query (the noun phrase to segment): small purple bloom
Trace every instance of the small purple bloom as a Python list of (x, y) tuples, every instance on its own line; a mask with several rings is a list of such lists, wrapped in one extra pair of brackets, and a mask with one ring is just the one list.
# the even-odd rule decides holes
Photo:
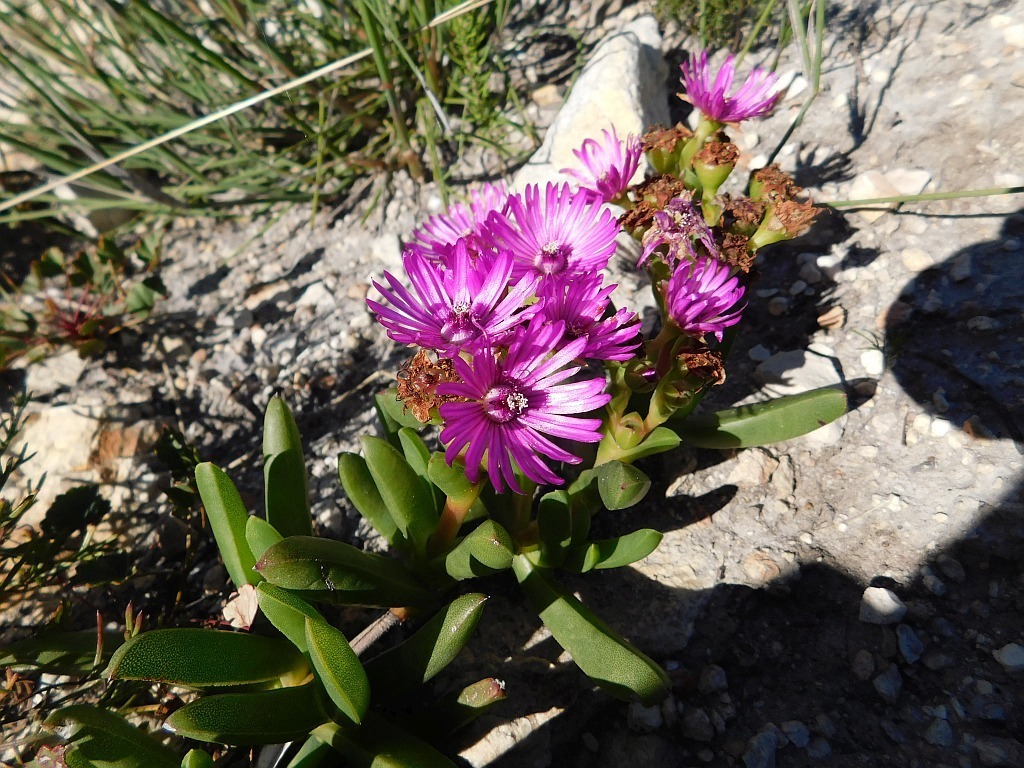
[(466, 475), (473, 482), (479, 481), (481, 462), (485, 460), (488, 477), (498, 493), (507, 487), (518, 493), (522, 492), (513, 474), (517, 466), (528, 478), (538, 483), (559, 484), (563, 482), (545, 462), (543, 458), (579, 464), (581, 459), (553, 443), (549, 438), (558, 438), (581, 442), (598, 442), (601, 419), (575, 416), (601, 407), (609, 401), (603, 378), (590, 378), (573, 382), (566, 381), (580, 370), (578, 366), (567, 366), (584, 348), (586, 341), (579, 338), (551, 354), (565, 333), (561, 322), (538, 327), (539, 323), (534, 321), (517, 333), (503, 361), (497, 359), (491, 349), (480, 350), (470, 363), (459, 357), (452, 360), (462, 381), (437, 385), (439, 394), (461, 397), (464, 401), (442, 403), (439, 410), (445, 424), (439, 439), (447, 445), (445, 457), (449, 465), (465, 450)]
[(574, 193), (567, 184), (558, 186), (548, 183), (543, 194), (537, 185), (528, 185), (523, 196), (514, 195), (508, 199), (509, 214), (492, 213), (486, 223), (499, 245), (512, 250), (516, 259), (514, 278), (530, 272), (542, 277), (563, 274), (589, 274), (603, 269), (614, 252), (619, 228), (615, 218), (587, 193)]
[(711, 230), (700, 211), (690, 201), (683, 197), (677, 197), (669, 201), (664, 210), (655, 212), (653, 225), (643, 234), (642, 241), (644, 247), (637, 266), (643, 266), (654, 252), (663, 244), (668, 244), (667, 260), (671, 263), (680, 259), (680, 249), (693, 260), (699, 256), (695, 248), (695, 241), (702, 243), (709, 253), (716, 254), (718, 250)]
[(392, 339), (400, 343), (419, 346), (435, 350), (445, 357), (457, 357), (461, 351), (470, 351), (503, 341), (513, 329), (537, 311), (539, 306), (524, 307), (524, 302), (535, 292), (539, 278), (527, 274), (506, 291), (513, 268), (513, 256), (507, 251), (497, 254), (486, 264), (482, 258), (474, 265), (463, 238), (454, 245), (451, 268), (445, 270), (420, 253), (410, 249), (404, 254), (403, 261), (414, 290), (409, 290), (387, 271), (383, 275), (390, 287), (373, 284), (390, 303), (390, 307), (371, 300), (366, 300)]
[(685, 333), (697, 336), (711, 333), (721, 342), (725, 329), (739, 322), (744, 307), (735, 307), (746, 291), (736, 277), (731, 275), (729, 266), (712, 258), (704, 257), (694, 262), (680, 264), (665, 285), (664, 294), (667, 311), (672, 321)]
[(592, 193), (603, 202), (608, 202), (616, 198), (626, 190), (639, 165), (642, 152), (642, 147), (639, 137), (630, 133), (624, 142), (620, 140), (613, 126), (612, 131), (604, 130), (600, 141), (592, 138), (586, 139), (579, 150), (574, 150), (574, 154), (584, 166), (584, 170), (574, 169), (562, 169), (562, 173), (570, 175), (579, 181), (581, 190), (586, 190)]
[(479, 251), (488, 246), (490, 239), (483, 225), (492, 211), (505, 211), (509, 194), (503, 183), (495, 184), (485, 183), (480, 189), (471, 191), (468, 205), (457, 202), (452, 204), (445, 213), (432, 215), (419, 229), (413, 231), (412, 236), (426, 256), (435, 260), (449, 256), (455, 243), (461, 238), (465, 238), (470, 251)]
[(624, 361), (633, 357), (639, 341), (639, 321), (635, 313), (623, 308), (608, 318), (601, 319), (609, 303), (609, 297), (616, 285), (603, 286), (600, 274), (568, 280), (543, 280), (537, 293), (544, 303), (539, 316), (550, 322), (564, 322), (566, 341), (581, 338), (586, 339), (586, 344), (579, 357), (587, 359)]
[(781, 94), (773, 92), (779, 77), (775, 74), (758, 67), (754, 68), (733, 95), (727, 95), (736, 74), (733, 55), (729, 55), (713, 81), (711, 75), (707, 52), (703, 50), (699, 55), (692, 54), (687, 62), (681, 65), (681, 81), (686, 93), (683, 98), (700, 111), (705, 118), (721, 123), (737, 123), (753, 117), (761, 117), (770, 113)]

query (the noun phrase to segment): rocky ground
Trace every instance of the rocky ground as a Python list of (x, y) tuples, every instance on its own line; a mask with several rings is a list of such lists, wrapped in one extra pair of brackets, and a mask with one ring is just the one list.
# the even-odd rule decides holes
[[(824, 216), (810, 236), (764, 256), (725, 384), (713, 397), (715, 407), (831, 384), (847, 387), (852, 409), (839, 423), (787, 444), (735, 453), (684, 451), (647, 466), (656, 484), (642, 507), (600, 518), (609, 535), (645, 526), (667, 531), (662, 547), (635, 568), (592, 575), (571, 585), (602, 615), (673, 672), (674, 696), (660, 708), (629, 707), (596, 693), (499, 580), (478, 638), (463, 660), (463, 670), (506, 675), (511, 699), (466, 736), (466, 763), (508, 766), (805, 766), (1024, 766), (1024, 530), (1021, 500), (1024, 219), (1020, 196), (946, 201)], [(308, 448), (312, 492), (322, 533), (376, 547), (337, 487), (336, 456), (374, 428), (371, 397), (406, 356), (379, 329), (364, 304), (372, 276), (399, 268), (400, 242), (425, 215), (443, 207), (437, 191), (400, 177), (374, 183), (386, 193), (380, 206), (335, 215), (294, 208), (266, 221), (177, 222), (162, 273), (172, 293), (147, 326), (123, 335), (107, 357), (85, 363), (68, 353), (22, 374), (38, 396), (27, 440), (40, 451), (28, 470), (50, 475), (43, 492), (53, 495), (74, 478), (108, 481), (116, 501), (134, 514), (122, 527), (144, 563), (166, 562), (182, 547), (179, 526), (159, 505), (162, 468), (147, 452), (163, 422), (179, 426), (205, 457), (227, 467), (258, 508), (261, 411), (275, 391), (292, 403)], [(820, 96), (778, 158), (817, 201), (1024, 184), (1024, 2), (851, 4), (831, 10)], [(641, 3), (550, 4), (531, 9), (547, 30), (578, 30), (587, 44), (603, 43), (569, 93), (566, 68), (524, 59), (519, 74), (533, 85), (532, 118), (554, 129), (518, 183), (558, 168), (601, 114), (622, 129), (686, 116), (674, 94), (681, 36), (670, 28), (662, 37)], [(810, 93), (795, 50), (779, 64), (791, 87), (776, 115), (739, 133), (747, 168), (762, 164)], [(225, 599), (223, 574), (206, 557), (183, 577), (193, 615), (217, 615)], [(621, 300), (643, 309), (646, 290), (625, 251), (615, 265)], [(165, 599), (156, 582), (138, 585), (150, 600)]]

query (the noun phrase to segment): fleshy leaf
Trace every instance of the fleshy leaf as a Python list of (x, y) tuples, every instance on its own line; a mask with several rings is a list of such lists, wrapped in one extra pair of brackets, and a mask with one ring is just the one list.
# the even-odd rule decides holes
[(388, 442), (397, 448), (400, 444), (398, 437), (398, 433), (401, 428), (406, 427), (416, 430), (422, 430), (425, 425), (418, 420), (411, 411), (407, 410), (403, 402), (397, 398), (397, 388), (389, 388), (375, 396), (375, 408)]
[(514, 544), (512, 538), (502, 526), (492, 520), (486, 520), (459, 542), (445, 557), (445, 570), (453, 579), (460, 580), (489, 575), (511, 567)]
[(438, 512), (430, 485), (421, 478), (396, 448), (385, 441), (371, 436), (364, 436), (362, 440), (363, 450), (367, 465), (383, 501), (402, 533), (421, 553), (438, 523)]
[(694, 415), (678, 423), (669, 422), (684, 444), (704, 448), (737, 448), (767, 445), (801, 436), (835, 421), (846, 412), (846, 394), (838, 388), (826, 387), (795, 395), (786, 396), (765, 402), (741, 406), (711, 414)]
[(666, 673), (651, 659), (634, 648), (571, 594), (536, 567), (524, 555), (517, 555), (512, 567), (530, 603), (559, 644), (569, 652), (577, 665), (602, 688), (618, 698), (625, 700), (637, 698), (646, 705), (657, 703), (668, 693), (670, 684)]
[(258, 560), (269, 547), (283, 539), (282, 535), (268, 522), (258, 516), (250, 515), (246, 523), (245, 536), (247, 544), (254, 558)]
[[(288, 763), (287, 768), (320, 768), (332, 755), (335, 759), (338, 755), (329, 744), (322, 741), (311, 734), (305, 741), (300, 749)], [(326, 763), (332, 766), (333, 763)]]
[(236, 587), (249, 583), (255, 585), (261, 578), (253, 569), (255, 561), (245, 537), (245, 529), (249, 516), (238, 492), (231, 480), (222, 470), (207, 461), (196, 466), (195, 474), (197, 485), (220, 553), (230, 577)]
[[(35, 637), (27, 638), (0, 650), (0, 668), (11, 667), (17, 671), (26, 670), (36, 670), (51, 674), (77, 675), (87, 673), (93, 669), (97, 650), (97, 630), (65, 632), (47, 630)], [(104, 632), (101, 653), (101, 663), (109, 660), (110, 656), (125, 640), (122, 632)]]
[(542, 563), (546, 568), (560, 565), (572, 540), (572, 519), (571, 498), (568, 492), (563, 490), (556, 490), (546, 494), (540, 499), (537, 521), (541, 547)]
[(592, 542), (572, 552), (564, 564), (565, 568), (581, 572), (585, 572), (594, 569), (609, 569), (629, 565), (642, 559), (654, 551), (662, 540), (662, 533), (651, 529), (642, 529), (623, 536)]
[(318, 739), (327, 742), (342, 755), (346, 768), (455, 768), (455, 764), (433, 747), (417, 738), (403, 729), (371, 711), (359, 728), (343, 728), (332, 722), (317, 728), (312, 734)]
[(624, 461), (631, 463), (645, 457), (673, 450), (680, 444), (680, 436), (671, 429), (660, 426), (655, 429), (640, 443), (632, 448), (620, 451), (619, 458)]
[(313, 729), (329, 720), (312, 682), (306, 685), (254, 692), (217, 694), (201, 697), (173, 713), (165, 722), (165, 726), (177, 735), (202, 741), (229, 744), (273, 744), (304, 738)]
[(371, 606), (389, 607), (417, 605), (431, 602), (431, 595), (403, 565), (396, 560), (361, 550), (343, 542), (312, 537), (290, 537), (267, 549), (256, 568), (270, 582), (286, 589), (322, 593), (322, 597), (338, 603)]
[(324, 621), (322, 615), (300, 597), (291, 592), (264, 581), (257, 586), (257, 597), (261, 611), (274, 626), (304, 654), (308, 651), (305, 628), (306, 619)]
[(486, 678), (463, 689), (451, 693), (431, 702), (429, 706), (402, 724), (411, 731), (432, 743), (442, 744), (449, 735), (471, 722), (506, 697), (504, 682), (494, 678)]
[(126, 642), (113, 656), (106, 672), (108, 677), (116, 679), (158, 681), (195, 689), (263, 683), (299, 672), (306, 668), (306, 660), (293, 645), (281, 639), (243, 633), (201, 628), (156, 629), (137, 635)]
[(215, 768), (216, 763), (208, 753), (202, 750), (196, 749), (191, 749), (183, 758), (181, 762), (181, 768)]
[(68, 756), (75, 752), (75, 757), (66, 761), (70, 765), (74, 762), (99, 768), (178, 768), (179, 760), (174, 752), (141, 729), (134, 726), (118, 715), (100, 707), (82, 704), (63, 708), (50, 715), (45, 722), (47, 729), (66, 728), (70, 730), (66, 737), (73, 745), (68, 751)]
[(363, 457), (352, 453), (341, 453), (339, 457), (339, 478), (346, 495), (359, 512), (390, 545), (400, 547), (404, 540), (393, 517), (385, 504)]
[(314, 620), (307, 617), (305, 621), (306, 642), (309, 654), (320, 681), (334, 704), (342, 713), (356, 724), (360, 723), (368, 708), (370, 699), (370, 689), (366, 674), (359, 660), (342, 632), (324, 621)]
[(407, 695), (438, 673), (457, 656), (471, 636), (479, 620), (487, 597), (483, 594), (471, 593), (458, 598), (430, 619), (406, 641), (368, 661), (364, 666), (376, 700), (380, 697), (393, 701)]
[(263, 447), (266, 514), (267, 520), (282, 536), (301, 535), (311, 535), (312, 527), (309, 503), (308, 483), (300, 436), (292, 413), (281, 398), (273, 397), (268, 404), (264, 425)]
[(618, 510), (630, 507), (640, 502), (648, 492), (651, 482), (645, 474), (634, 466), (618, 461), (610, 461), (597, 467), (598, 488), (602, 501), (608, 510)]

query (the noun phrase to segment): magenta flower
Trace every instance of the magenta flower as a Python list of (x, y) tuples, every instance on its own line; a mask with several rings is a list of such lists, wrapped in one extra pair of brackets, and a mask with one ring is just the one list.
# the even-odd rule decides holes
[(690, 201), (683, 197), (677, 197), (669, 201), (664, 210), (655, 212), (653, 225), (643, 234), (642, 241), (644, 247), (637, 266), (643, 266), (651, 255), (663, 244), (668, 244), (667, 260), (671, 263), (680, 260), (680, 249), (693, 260), (699, 255), (695, 249), (695, 242), (701, 242), (710, 254), (716, 254), (718, 250), (711, 230), (700, 211)]
[(458, 202), (451, 205), (444, 214), (434, 214), (418, 229), (412, 233), (413, 240), (417, 241), (424, 254), (435, 260), (449, 255), (455, 243), (464, 237), (471, 252), (484, 249), (489, 243), (490, 239), (484, 225), (491, 212), (505, 210), (509, 194), (503, 183), (495, 184), (485, 183), (480, 189), (471, 191), (468, 206)]
[(591, 138), (586, 139), (579, 150), (574, 150), (574, 154), (584, 166), (583, 170), (563, 168), (562, 172), (579, 180), (581, 189), (590, 192), (603, 202), (608, 202), (616, 198), (626, 190), (639, 165), (642, 152), (642, 147), (639, 137), (629, 133), (624, 142), (620, 140), (613, 126), (611, 131), (603, 130), (601, 141)]
[(734, 56), (730, 54), (712, 82), (707, 52), (703, 50), (699, 55), (691, 54), (689, 60), (681, 65), (681, 81), (686, 93), (682, 98), (690, 103), (701, 112), (703, 117), (721, 123), (738, 123), (749, 118), (765, 116), (771, 112), (780, 94), (773, 92), (778, 79), (777, 75), (761, 68), (754, 68), (733, 95), (727, 95), (736, 74)]
[(492, 213), (485, 223), (499, 245), (513, 250), (516, 260), (514, 278), (530, 272), (543, 277), (561, 274), (585, 274), (597, 272), (606, 266), (616, 247), (615, 241), (619, 228), (615, 218), (587, 193), (574, 193), (566, 183), (557, 187), (548, 182), (543, 197), (538, 185), (528, 185), (523, 196), (511, 196), (508, 201), (509, 215)]
[(495, 255), (494, 260), (486, 263), (481, 259), (474, 267), (465, 239), (459, 239), (454, 246), (451, 269), (445, 270), (417, 251), (407, 250), (403, 257), (405, 268), (412, 284), (412, 292), (388, 272), (383, 273), (389, 288), (374, 282), (374, 286), (388, 300), (390, 307), (368, 299), (368, 304), (394, 341), (435, 350), (445, 357), (457, 357), (461, 351), (473, 352), (479, 348), (502, 342), (516, 326), (538, 311), (539, 306), (524, 307), (524, 302), (535, 292), (539, 278), (533, 275), (526, 275), (506, 291), (513, 268), (513, 256), (507, 251)]
[(671, 320), (685, 333), (697, 336), (711, 333), (722, 342), (723, 330), (739, 322), (743, 307), (735, 307), (746, 291), (735, 276), (730, 276), (729, 266), (712, 258), (704, 257), (695, 262), (680, 264), (665, 284), (664, 291), (665, 304)]
[(600, 274), (571, 280), (543, 280), (537, 294), (544, 301), (539, 316), (550, 322), (564, 322), (566, 341), (581, 338), (587, 342), (579, 356), (586, 359), (623, 361), (632, 358), (639, 342), (639, 321), (635, 313), (623, 308), (610, 317), (601, 320), (609, 303), (609, 297), (616, 285), (603, 286)]
[(498, 360), (489, 348), (475, 354), (471, 364), (456, 356), (453, 362), (462, 382), (438, 384), (438, 394), (461, 397), (464, 401), (442, 403), (439, 410), (445, 424), (439, 439), (447, 445), (445, 457), (449, 465), (465, 450), (466, 475), (473, 482), (479, 481), (481, 464), (485, 459), (488, 478), (499, 493), (507, 487), (518, 493), (522, 492), (513, 473), (517, 466), (527, 477), (538, 483), (561, 484), (561, 480), (543, 459), (579, 463), (581, 459), (552, 442), (549, 437), (584, 442), (598, 442), (601, 419), (575, 416), (601, 407), (609, 401), (603, 378), (590, 378), (573, 382), (566, 381), (580, 370), (578, 366), (567, 366), (585, 347), (586, 339), (578, 339), (551, 353), (565, 333), (561, 322), (539, 327), (537, 321), (532, 323), (519, 329), (503, 361)]

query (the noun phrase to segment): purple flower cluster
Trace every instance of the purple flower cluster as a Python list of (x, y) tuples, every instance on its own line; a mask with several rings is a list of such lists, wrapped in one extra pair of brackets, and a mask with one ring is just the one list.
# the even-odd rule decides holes
[(775, 90), (778, 79), (775, 74), (760, 68), (754, 68), (733, 95), (728, 93), (736, 76), (733, 54), (728, 56), (716, 76), (712, 78), (707, 51), (703, 51), (698, 54), (692, 54), (687, 62), (681, 65), (681, 81), (687, 93), (683, 98), (691, 103), (705, 118), (721, 123), (739, 123), (749, 118), (765, 116), (771, 112), (780, 95)]
[(579, 417), (608, 403), (604, 377), (581, 373), (584, 361), (629, 360), (639, 344), (639, 323), (634, 312), (608, 312), (613, 285), (604, 286), (600, 273), (614, 252), (619, 224), (593, 195), (550, 184), (543, 188), (528, 185), (522, 195), (508, 195), (502, 186), (486, 185), (467, 205), (455, 204), (417, 230), (402, 259), (411, 288), (385, 271), (383, 283), (373, 283), (387, 303), (367, 300), (391, 338), (400, 343), (429, 349), (451, 360), (460, 381), (440, 383), (436, 392), (445, 398), (438, 410), (444, 424), (441, 434), (449, 464), (464, 455), (467, 476), (476, 483), (484, 466), (495, 489), (520, 491), (515, 471), (538, 483), (562, 482), (546, 461), (578, 463), (581, 459), (552, 440), (597, 442), (602, 419)]

